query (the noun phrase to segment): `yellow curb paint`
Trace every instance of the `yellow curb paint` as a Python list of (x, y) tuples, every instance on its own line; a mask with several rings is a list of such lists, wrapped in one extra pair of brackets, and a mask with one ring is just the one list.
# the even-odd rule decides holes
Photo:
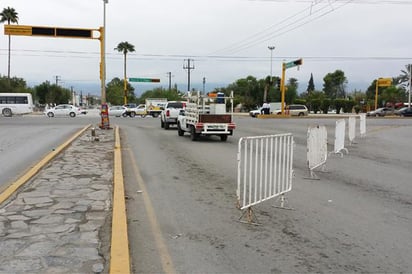
[(53, 159), (69, 145), (84, 132), (91, 126), (88, 125), (76, 133), (64, 143), (62, 144), (53, 151), (48, 154), (41, 160), (26, 172), (17, 180), (14, 182), (0, 194), (0, 205), (11, 196), (22, 186), (27, 182), (35, 175), (49, 162)]
[(127, 225), (127, 220), (124, 185), (122, 167), (122, 160), (120, 140), (119, 127), (116, 127), (115, 132), (114, 162), (114, 183), (113, 202), (112, 225), (111, 247), (110, 254), (110, 273), (130, 273), (130, 262), (129, 247)]
[(260, 119), (279, 118), (277, 119), (284, 118), (291, 118), (291, 115), (273, 114), (268, 114), (264, 115), (257, 115), (257, 118)]

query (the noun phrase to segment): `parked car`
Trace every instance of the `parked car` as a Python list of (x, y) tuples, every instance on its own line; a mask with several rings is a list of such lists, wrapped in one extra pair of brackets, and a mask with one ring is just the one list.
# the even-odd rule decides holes
[(306, 106), (305, 105), (293, 104), (292, 105), (288, 105), (286, 108), (286, 113), (288, 113), (292, 116), (307, 116), (308, 114), (308, 110)]
[(399, 110), (399, 115), (403, 117), (412, 117), (412, 108), (403, 108)]
[(375, 110), (367, 112), (366, 116), (385, 117), (383, 116), (389, 115), (393, 115), (394, 113), (394, 109), (385, 107), (381, 108), (379, 108)]
[(49, 117), (66, 116), (75, 117), (81, 113), (79, 108), (69, 104), (61, 104), (49, 109), (46, 109), (44, 113)]
[(117, 117), (126, 116), (126, 112), (127, 108), (124, 106), (110, 106), (108, 110), (109, 116), (113, 116)]

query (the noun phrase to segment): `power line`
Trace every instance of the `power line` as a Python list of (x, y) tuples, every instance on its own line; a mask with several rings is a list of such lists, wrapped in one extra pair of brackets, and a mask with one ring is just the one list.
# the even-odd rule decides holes
[[(311, 3), (310, 6), (284, 19), (279, 22), (256, 33), (240, 41), (223, 48), (210, 53), (210, 55), (229, 52), (233, 54), (251, 47), (257, 44), (263, 43), (297, 29), (305, 25), (349, 4), (361, 4), (380, 5), (384, 4), (401, 5), (412, 5), (412, 1), (400, 0), (383, 0), (359, 0), (355, 1), (351, 0), (327, 0), (326, 2), (323, 0), (248, 0), (251, 1), (275, 2), (279, 3), (290, 2), (298, 2)], [(315, 9), (320, 3), (325, 5), (319, 9)], [(306, 15), (295, 20), (293, 19), (305, 13)], [(313, 16), (326, 9), (329, 9), (317, 16)], [(335, 4), (341, 4), (337, 7), (332, 5)]]
[[(299, 57), (305, 58), (306, 60), (319, 61), (353, 61), (376, 60), (408, 60), (412, 59), (412, 56), (278, 56), (274, 56), (273, 60), (281, 61), (287, 59), (291, 59)], [(55, 50), (51, 51), (47, 50), (12, 50), (15, 56), (17, 52), (19, 56), (44, 57), (67, 58), (90, 59), (96, 59), (94, 52), (75, 52), (81, 54), (77, 55), (67, 55), (67, 51), (61, 51)], [(213, 60), (225, 62), (267, 62), (267, 56), (243, 56), (221, 55), (193, 55), (192, 57), (197, 59), (197, 61), (208, 61)], [(143, 54), (129, 53), (128, 57), (128, 61), (152, 60), (171, 61), (181, 60), (181, 58), (187, 56), (183, 54)], [(108, 54), (108, 58), (114, 60), (122, 60), (122, 56), (114, 54)], [(26, 52), (35, 52), (40, 54), (26, 54)], [(47, 54), (54, 51), (54, 55)], [(63, 56), (58, 54), (64, 54)]]
[[(339, 0), (328, 1), (320, 0), (318, 1), (311, 1), (312, 5), (277, 23), (249, 37), (222, 49), (216, 51), (210, 54), (229, 52), (233, 54), (244, 50), (253, 46), (270, 40), (290, 32), (324, 16), (345, 6), (354, 0), (337, 1)], [(331, 5), (338, 2), (344, 2), (338, 7)], [(322, 4), (321, 8), (315, 8)]]

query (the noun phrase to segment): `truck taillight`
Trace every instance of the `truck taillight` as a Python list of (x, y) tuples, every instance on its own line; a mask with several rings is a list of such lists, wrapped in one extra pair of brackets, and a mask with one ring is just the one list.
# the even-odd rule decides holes
[(236, 124), (234, 123), (229, 123), (228, 128), (229, 129), (235, 129), (236, 128)]
[(198, 129), (203, 129), (203, 123), (196, 123), (195, 128)]
[(166, 110), (166, 116), (169, 117), (170, 115), (170, 110)]

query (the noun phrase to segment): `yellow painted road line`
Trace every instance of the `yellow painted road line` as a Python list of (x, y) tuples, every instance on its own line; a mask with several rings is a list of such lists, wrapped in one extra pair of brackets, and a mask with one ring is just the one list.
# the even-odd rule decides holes
[(163, 272), (169, 274), (176, 273), (173, 262), (170, 255), (166, 244), (162, 236), (162, 233), (150, 198), (143, 179), (139, 170), (132, 152), (128, 149), (130, 160), (132, 164), (135, 177), (142, 192), (143, 199), (151, 227), (151, 229), (160, 258), (162, 264)]
[(41, 160), (26, 172), (16, 181), (11, 183), (11, 185), (3, 191), (0, 195), (0, 205), (11, 196), (22, 186), (27, 182), (35, 175), (49, 162), (53, 159), (77, 138), (91, 126), (88, 125), (76, 133), (64, 143), (62, 144), (53, 151), (48, 154)]
[(119, 127), (116, 127), (115, 132), (114, 162), (114, 182), (113, 203), (112, 226), (111, 246), (110, 257), (110, 273), (120, 273), (125, 274), (130, 273), (130, 261), (128, 237), (127, 224), (127, 220), (124, 185), (122, 167), (122, 160), (120, 140)]

